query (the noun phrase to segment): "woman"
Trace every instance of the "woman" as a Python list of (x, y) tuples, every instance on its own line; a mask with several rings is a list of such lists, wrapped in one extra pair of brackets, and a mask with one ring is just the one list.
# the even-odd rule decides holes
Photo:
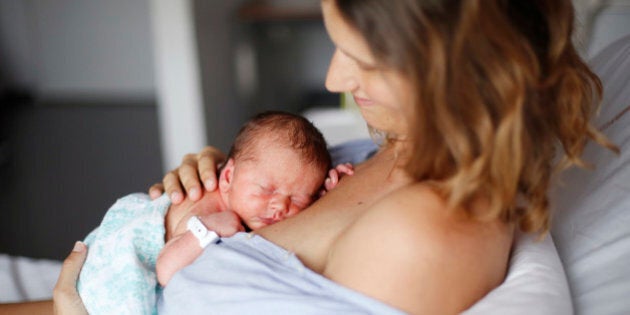
[[(601, 93), (601, 84), (577, 55), (571, 41), (573, 15), (571, 1), (518, 1), (322, 0), (322, 9), (327, 30), (336, 47), (325, 85), (331, 92), (352, 92), (369, 127), (386, 138), (376, 155), (356, 167), (354, 175), (342, 179), (336, 188), (299, 215), (257, 231), (258, 235), (296, 254), (304, 265), (334, 282), (401, 310), (414, 314), (455, 313), (465, 310), (504, 280), (514, 229), (545, 234), (550, 224), (547, 191), (553, 169), (571, 164), (583, 165), (579, 157), (588, 139), (614, 149), (588, 122)], [(179, 203), (184, 195), (179, 180), (191, 198), (198, 199), (201, 194), (198, 173), (210, 191), (214, 186), (214, 152), (210, 148), (195, 161), (189, 156), (178, 170), (164, 177), (166, 191)], [(79, 250), (67, 259), (55, 296), (58, 307), (70, 312), (78, 299), (71, 283), (83, 256)], [(167, 229), (176, 224), (175, 218), (186, 211), (189, 200), (170, 208)], [(553, 165), (556, 149), (561, 149), (567, 163)]]

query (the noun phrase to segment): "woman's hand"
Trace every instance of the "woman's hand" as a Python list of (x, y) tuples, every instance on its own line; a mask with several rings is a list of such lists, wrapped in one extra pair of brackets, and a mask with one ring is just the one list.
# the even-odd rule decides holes
[(213, 147), (205, 147), (199, 154), (187, 154), (182, 160), (182, 165), (166, 174), (162, 183), (156, 184), (150, 187), (149, 192), (150, 196), (154, 199), (162, 195), (166, 191), (170, 198), (173, 204), (179, 204), (188, 196), (192, 201), (196, 201), (200, 199), (203, 194), (201, 187), (202, 184), (206, 191), (212, 191), (216, 189), (217, 185), (217, 170), (219, 165), (225, 161), (226, 157), (221, 151)]
[(85, 244), (81, 242), (77, 242), (69, 256), (64, 260), (59, 277), (53, 292), (53, 306), (54, 314), (67, 315), (80, 315), (88, 314), (77, 291), (76, 286), (77, 280), (84, 262), (87, 256), (87, 248)]

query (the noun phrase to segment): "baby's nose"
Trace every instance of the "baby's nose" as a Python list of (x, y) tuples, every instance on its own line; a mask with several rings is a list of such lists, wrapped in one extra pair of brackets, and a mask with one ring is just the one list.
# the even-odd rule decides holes
[(273, 219), (278, 221), (284, 219), (288, 212), (290, 199), (288, 196), (277, 196), (275, 197), (274, 197), (270, 205), (270, 207), (273, 212)]

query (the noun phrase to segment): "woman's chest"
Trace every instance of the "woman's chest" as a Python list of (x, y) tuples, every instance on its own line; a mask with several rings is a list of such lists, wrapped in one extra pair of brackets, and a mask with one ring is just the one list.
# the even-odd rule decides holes
[(357, 168), (354, 175), (345, 177), (341, 181), (336, 187), (315, 203), (308, 209), (296, 216), (258, 231), (257, 233), (280, 246), (296, 254), (306, 266), (317, 272), (322, 272), (326, 265), (330, 250), (334, 245), (339, 236), (360, 218), (372, 205), (392, 191), (408, 183), (409, 179), (396, 173), (401, 171), (394, 171), (392, 163), (377, 160), (378, 163), (367, 163)]

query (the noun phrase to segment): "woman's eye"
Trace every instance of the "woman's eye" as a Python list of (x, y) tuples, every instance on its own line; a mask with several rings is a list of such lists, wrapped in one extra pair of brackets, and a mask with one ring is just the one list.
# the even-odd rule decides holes
[(379, 68), (378, 66), (357, 61), (357, 64), (360, 69), (368, 72), (378, 70)]
[(372, 66), (367, 66), (363, 65), (365, 66), (360, 66), (360, 69), (364, 71), (369, 72), (377, 70), (377, 68)]

